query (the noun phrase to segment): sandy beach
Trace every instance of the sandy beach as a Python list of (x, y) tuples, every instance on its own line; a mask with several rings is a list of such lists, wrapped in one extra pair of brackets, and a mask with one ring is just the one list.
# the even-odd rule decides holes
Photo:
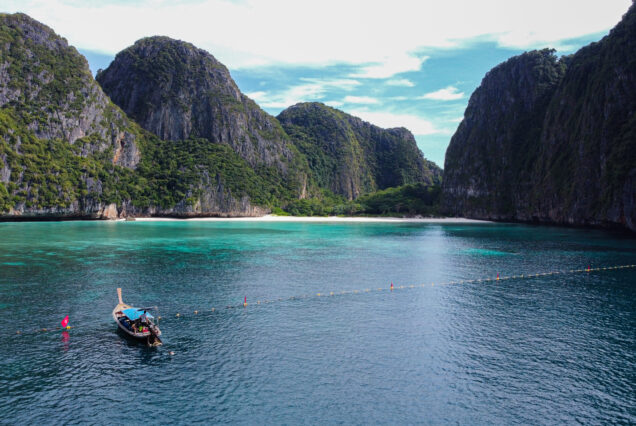
[(380, 217), (346, 217), (332, 216), (324, 217), (290, 216), (266, 215), (259, 217), (243, 217), (231, 218), (211, 217), (189, 218), (182, 219), (178, 218), (154, 217), (142, 217), (136, 218), (136, 221), (181, 221), (185, 220), (190, 221), (230, 221), (253, 222), (322, 222), (331, 223), (346, 222), (365, 223), (377, 222), (388, 223), (392, 222), (399, 223), (438, 223), (442, 224), (457, 223), (461, 224), (474, 223), (492, 223), (488, 221), (463, 218), (402, 218)]

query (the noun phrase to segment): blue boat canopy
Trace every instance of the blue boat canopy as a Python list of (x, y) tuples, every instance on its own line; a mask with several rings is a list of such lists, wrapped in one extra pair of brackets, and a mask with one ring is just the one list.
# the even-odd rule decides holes
[[(127, 316), (130, 320), (135, 320), (139, 318), (143, 313), (143, 310), (139, 310), (138, 308), (130, 308), (122, 310), (122, 313)], [(147, 311), (146, 310), (146, 315), (149, 319), (153, 319), (154, 317)]]

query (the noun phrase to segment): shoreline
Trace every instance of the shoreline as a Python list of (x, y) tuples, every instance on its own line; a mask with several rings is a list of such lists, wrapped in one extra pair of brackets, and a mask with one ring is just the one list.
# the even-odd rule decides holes
[(502, 223), (511, 224), (522, 224), (531, 226), (569, 228), (582, 229), (593, 229), (614, 232), (633, 237), (636, 232), (625, 226), (620, 226), (616, 224), (581, 224), (509, 220), (497, 220), (473, 219), (462, 217), (392, 217), (370, 216), (280, 216), (269, 214), (262, 216), (226, 217), (218, 216), (148, 216), (136, 217), (132, 220), (124, 218), (110, 218), (91, 216), (70, 216), (30, 215), (0, 216), (0, 225), (7, 223), (40, 222), (90, 222), (113, 223), (130, 221), (151, 222), (183, 221), (218, 222), (243, 222), (282, 223), (286, 222), (307, 223), (410, 223), (433, 224), (498, 224)]
[[(141, 217), (135, 218), (135, 221), (145, 222), (166, 221), (194, 221), (217, 222), (313, 222), (336, 223), (437, 223), (459, 223), (463, 224), (472, 223), (495, 223), (491, 221), (463, 218), (416, 218), (370, 217), (340, 216), (328, 216), (324, 217), (316, 216), (280, 216), (270, 215), (255, 217), (200, 217), (182, 218), (160, 217)], [(125, 221), (125, 219), (119, 219), (119, 221)]]

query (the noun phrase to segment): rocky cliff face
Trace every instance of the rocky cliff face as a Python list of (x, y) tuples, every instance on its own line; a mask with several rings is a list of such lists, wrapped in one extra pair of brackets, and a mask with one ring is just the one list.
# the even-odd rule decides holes
[(301, 103), (286, 109), (277, 117), (300, 151), (307, 156), (314, 177), (320, 186), (351, 199), (355, 199), (362, 194), (390, 187), (419, 182), (432, 184), (441, 182), (441, 170), (433, 163), (425, 160), (411, 133), (404, 128), (382, 129), (343, 112), (319, 103)]
[(471, 97), (463, 118), (446, 152), (444, 184), (445, 207), (454, 214), (501, 219), (513, 217), (531, 186), (530, 174), (537, 155), (538, 144), (546, 109), (564, 73), (565, 63), (558, 61), (552, 50), (530, 52), (510, 59), (491, 70), (484, 78), (480, 86)]
[(531, 221), (578, 225), (622, 226), (636, 230), (636, 36), (636, 8), (632, 6), (621, 22), (602, 40), (582, 49), (574, 55), (558, 60), (551, 51), (530, 52), (511, 59), (491, 70), (471, 97), (462, 122), (452, 139), (446, 154), (444, 185), (444, 209), (451, 214), (490, 219)]
[(150, 37), (138, 41), (132, 46), (119, 53), (107, 69), (98, 73), (97, 80), (112, 100), (143, 127), (165, 140), (180, 140), (194, 137), (228, 145), (264, 178), (270, 176), (273, 170), (292, 187), (297, 197), (302, 197), (306, 191), (307, 175), (307, 163), (290, 142), (277, 121), (240, 92), (225, 66), (216, 60), (211, 54), (188, 43), (164, 37)]
[(100, 193), (92, 191), (103, 184), (99, 174), (102, 170), (119, 166), (133, 170), (140, 160), (139, 129), (104, 94), (91, 75), (85, 58), (47, 27), (23, 14), (0, 14), (0, 210), (14, 214), (97, 214), (105, 205)]
[(530, 203), (524, 210), (530, 213), (523, 218), (564, 223), (601, 225), (617, 223), (636, 231), (636, 6), (632, 6), (623, 19), (603, 40), (581, 49), (571, 59), (566, 72), (547, 108), (540, 140), (540, 151), (533, 172), (533, 179), (537, 184)]
[[(217, 216), (241, 216), (262, 215), (269, 210), (266, 206), (301, 196), (307, 182), (306, 163), (291, 144), (277, 122), (240, 94), (231, 80), (224, 93), (209, 93), (211, 113), (225, 117), (211, 127), (219, 136), (218, 144), (192, 135), (205, 128), (190, 132), (189, 139), (166, 142), (141, 128), (107, 97), (91, 75), (85, 58), (49, 28), (22, 14), (4, 15), (0, 16), (0, 218), (58, 217), (122, 217), (128, 215)], [(169, 113), (163, 109), (170, 137), (177, 134)], [(224, 67), (217, 63), (214, 69), (229, 78)], [(181, 67), (193, 67), (195, 72), (202, 71), (187, 60)], [(156, 87), (154, 92), (170, 98), (171, 92), (162, 93)], [(241, 102), (226, 101), (230, 93)], [(175, 81), (180, 78), (179, 72), (174, 74)], [(201, 81), (187, 81), (192, 85)]]
[(62, 38), (58, 36), (49, 28), (23, 14), (4, 15), (0, 16), (0, 23), (3, 27), (0, 36), (0, 108), (14, 110), (21, 122), (25, 124), (35, 137), (47, 140), (59, 138), (71, 144), (83, 138), (80, 154), (86, 156), (112, 148), (114, 163), (133, 169), (139, 160), (139, 150), (135, 143), (135, 133), (127, 128), (130, 124), (123, 113), (109, 101), (91, 76), (86, 60)]

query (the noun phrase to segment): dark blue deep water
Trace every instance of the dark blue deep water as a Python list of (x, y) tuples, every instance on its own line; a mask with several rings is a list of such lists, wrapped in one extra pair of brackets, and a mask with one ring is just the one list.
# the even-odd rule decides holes
[[(467, 280), (616, 265), (636, 264), (636, 239), (599, 231), (497, 224), (448, 225), (400, 223), (330, 223), (172, 222), (122, 222), (0, 223), (0, 423), (18, 424), (65, 423), (126, 424), (212, 422), (283, 424), (309, 423), (384, 424), (425, 423), (486, 424), (636, 423), (636, 268), (444, 285), (450, 281)], [(111, 317), (118, 287), (123, 287), (124, 300), (137, 305), (158, 305), (165, 345), (153, 349), (123, 339)], [(72, 330), (34, 331), (54, 328), (68, 313)]]

